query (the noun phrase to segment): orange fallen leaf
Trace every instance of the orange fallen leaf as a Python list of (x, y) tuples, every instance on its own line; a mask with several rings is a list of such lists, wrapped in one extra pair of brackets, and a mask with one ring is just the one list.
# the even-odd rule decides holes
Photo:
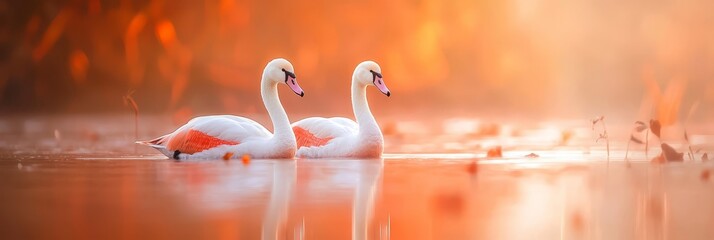
[(501, 146), (495, 146), (497, 147), (493, 147), (489, 149), (488, 149), (487, 153), (487, 157), (490, 158), (502, 158), (502, 150)]
[(561, 134), (560, 145), (566, 145), (572, 138), (574, 134), (572, 130), (564, 130), (566, 131), (562, 131)]
[(706, 170), (703, 170), (700, 176), (703, 181), (707, 181), (710, 177), (710, 170), (708, 169), (704, 169)]
[(251, 159), (250, 155), (246, 154), (242, 156), (242, 162), (244, 165), (248, 165), (249, 164)]
[(469, 172), (471, 174), (476, 174), (478, 170), (478, 166), (477, 161), (473, 161), (472, 163), (467, 166), (467, 172)]
[(233, 155), (233, 153), (232, 152), (228, 152), (224, 154), (223, 159), (224, 160), (230, 160)]

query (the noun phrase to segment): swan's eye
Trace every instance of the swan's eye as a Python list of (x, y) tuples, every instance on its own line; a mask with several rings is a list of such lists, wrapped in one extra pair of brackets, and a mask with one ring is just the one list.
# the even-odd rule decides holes
[(287, 84), (288, 77), (296, 78), (295, 74), (282, 68), (281, 70), (285, 73), (285, 81)]
[[(373, 77), (373, 82), (377, 81), (377, 77), (382, 78), (382, 75), (379, 73), (372, 70), (369, 71), (372, 73)], [(380, 82), (379, 82), (380, 84), (382, 83)]]

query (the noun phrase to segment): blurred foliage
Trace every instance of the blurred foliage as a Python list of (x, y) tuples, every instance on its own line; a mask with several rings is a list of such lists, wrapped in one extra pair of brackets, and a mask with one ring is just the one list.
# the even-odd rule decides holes
[[(639, 115), (641, 119), (657, 117), (668, 122), (675, 122), (681, 106), (698, 100), (705, 106), (714, 103), (714, 33), (709, 28), (714, 22), (714, 2), (693, 0), (654, 2), (639, 0), (608, 2), (585, 0), (544, 2), (525, 0), (493, 1), (333, 1), (135, 0), (0, 1), (0, 112), (103, 112), (126, 111), (121, 97), (135, 89), (135, 99), (143, 111), (188, 114), (212, 112), (262, 112), (259, 94), (259, 78), (264, 64), (272, 58), (283, 57), (293, 62), (300, 82), (307, 94), (304, 100), (283, 96), (283, 102), (290, 111), (306, 114), (336, 113), (349, 114), (349, 83), (352, 70), (360, 61), (371, 59), (381, 64), (387, 83), (395, 93), (393, 98), (370, 98), (383, 105), (375, 109), (377, 113), (417, 105), (420, 111), (428, 113), (436, 109), (469, 114), (589, 116), (598, 113)], [(700, 115), (710, 116), (714, 114), (704, 110)]]

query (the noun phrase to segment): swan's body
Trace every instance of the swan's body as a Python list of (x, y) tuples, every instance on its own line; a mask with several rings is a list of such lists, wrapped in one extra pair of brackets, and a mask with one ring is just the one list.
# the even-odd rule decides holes
[(288, 118), (278, 98), (277, 85), (284, 82), (298, 95), (303, 97), (304, 93), (295, 80), (292, 65), (285, 59), (275, 59), (269, 63), (264, 70), (261, 82), (261, 95), (266, 108), (269, 114), (275, 130), (274, 134), (258, 123), (252, 120), (243, 117), (226, 115), (208, 116), (194, 118), (174, 132), (150, 141), (136, 142), (155, 148), (170, 158), (181, 159), (218, 159), (226, 157), (239, 158), (247, 154), (254, 158), (293, 158), (296, 150), (296, 138), (291, 129)]
[(383, 149), (383, 137), (380, 129), (369, 108), (366, 96), (366, 87), (372, 85), (376, 87), (387, 96), (391, 95), (383, 81), (379, 65), (371, 61), (365, 61), (357, 66), (353, 74), (352, 80), (351, 93), (353, 109), (356, 118), (356, 122), (350, 119), (338, 117), (330, 118), (311, 117), (291, 124), (296, 136), (298, 149), (296, 155), (297, 157), (308, 158), (342, 157), (353, 158), (376, 158), (381, 156)]

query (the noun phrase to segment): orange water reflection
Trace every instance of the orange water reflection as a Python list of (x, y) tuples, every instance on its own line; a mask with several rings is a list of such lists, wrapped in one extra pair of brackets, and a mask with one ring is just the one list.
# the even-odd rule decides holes
[(38, 156), (21, 160), (21, 167), (6, 154), (0, 162), (4, 178), (0, 186), (7, 197), (0, 203), (2, 232), (8, 238), (69, 238), (74, 239), (123, 238), (300, 239), (528, 239), (620, 239), (711, 238), (714, 233), (708, 226), (712, 223), (714, 192), (709, 181), (703, 181), (696, 175), (705, 165), (686, 164), (665, 168), (647, 163), (634, 164), (594, 162), (564, 163), (535, 160), (504, 163), (493, 162), (480, 164), (476, 172), (466, 171), (473, 159), (453, 158), (413, 159), (391, 156), (383, 160), (254, 160), (248, 166), (236, 161), (210, 161), (178, 162), (151, 157), (108, 160), (102, 157)]
[[(703, 151), (681, 163), (651, 164), (648, 160), (660, 151), (653, 145), (646, 154), (642, 145), (632, 146), (629, 151), (630, 162), (623, 162), (630, 126), (607, 125), (611, 131), (611, 161), (607, 161), (604, 143), (594, 143), (589, 122), (560, 120), (534, 123), (503, 122), (496, 124), (484, 120), (465, 118), (430, 121), (423, 120), (395, 121), (385, 126), (385, 154), (383, 159), (264, 160), (254, 159), (247, 164), (240, 161), (172, 161), (148, 148), (134, 149), (133, 118), (94, 115), (0, 119), (0, 193), (0, 233), (9, 239), (57, 238), (62, 239), (101, 239), (124, 238), (177, 239), (393, 239), (685, 239), (714, 237), (714, 231), (709, 227), (714, 221), (714, 193), (710, 177), (711, 163), (699, 161), (704, 152), (713, 152), (714, 136), (705, 133), (712, 127), (692, 125), (691, 144)], [(169, 116), (143, 116), (140, 137), (148, 138), (172, 130)], [(503, 158), (488, 158), (486, 152), (493, 145), (502, 146)], [(663, 135), (680, 135), (680, 130), (663, 127)], [(687, 146), (670, 138), (665, 140), (681, 151)], [(254, 119), (269, 124), (267, 117), (258, 115)]]

